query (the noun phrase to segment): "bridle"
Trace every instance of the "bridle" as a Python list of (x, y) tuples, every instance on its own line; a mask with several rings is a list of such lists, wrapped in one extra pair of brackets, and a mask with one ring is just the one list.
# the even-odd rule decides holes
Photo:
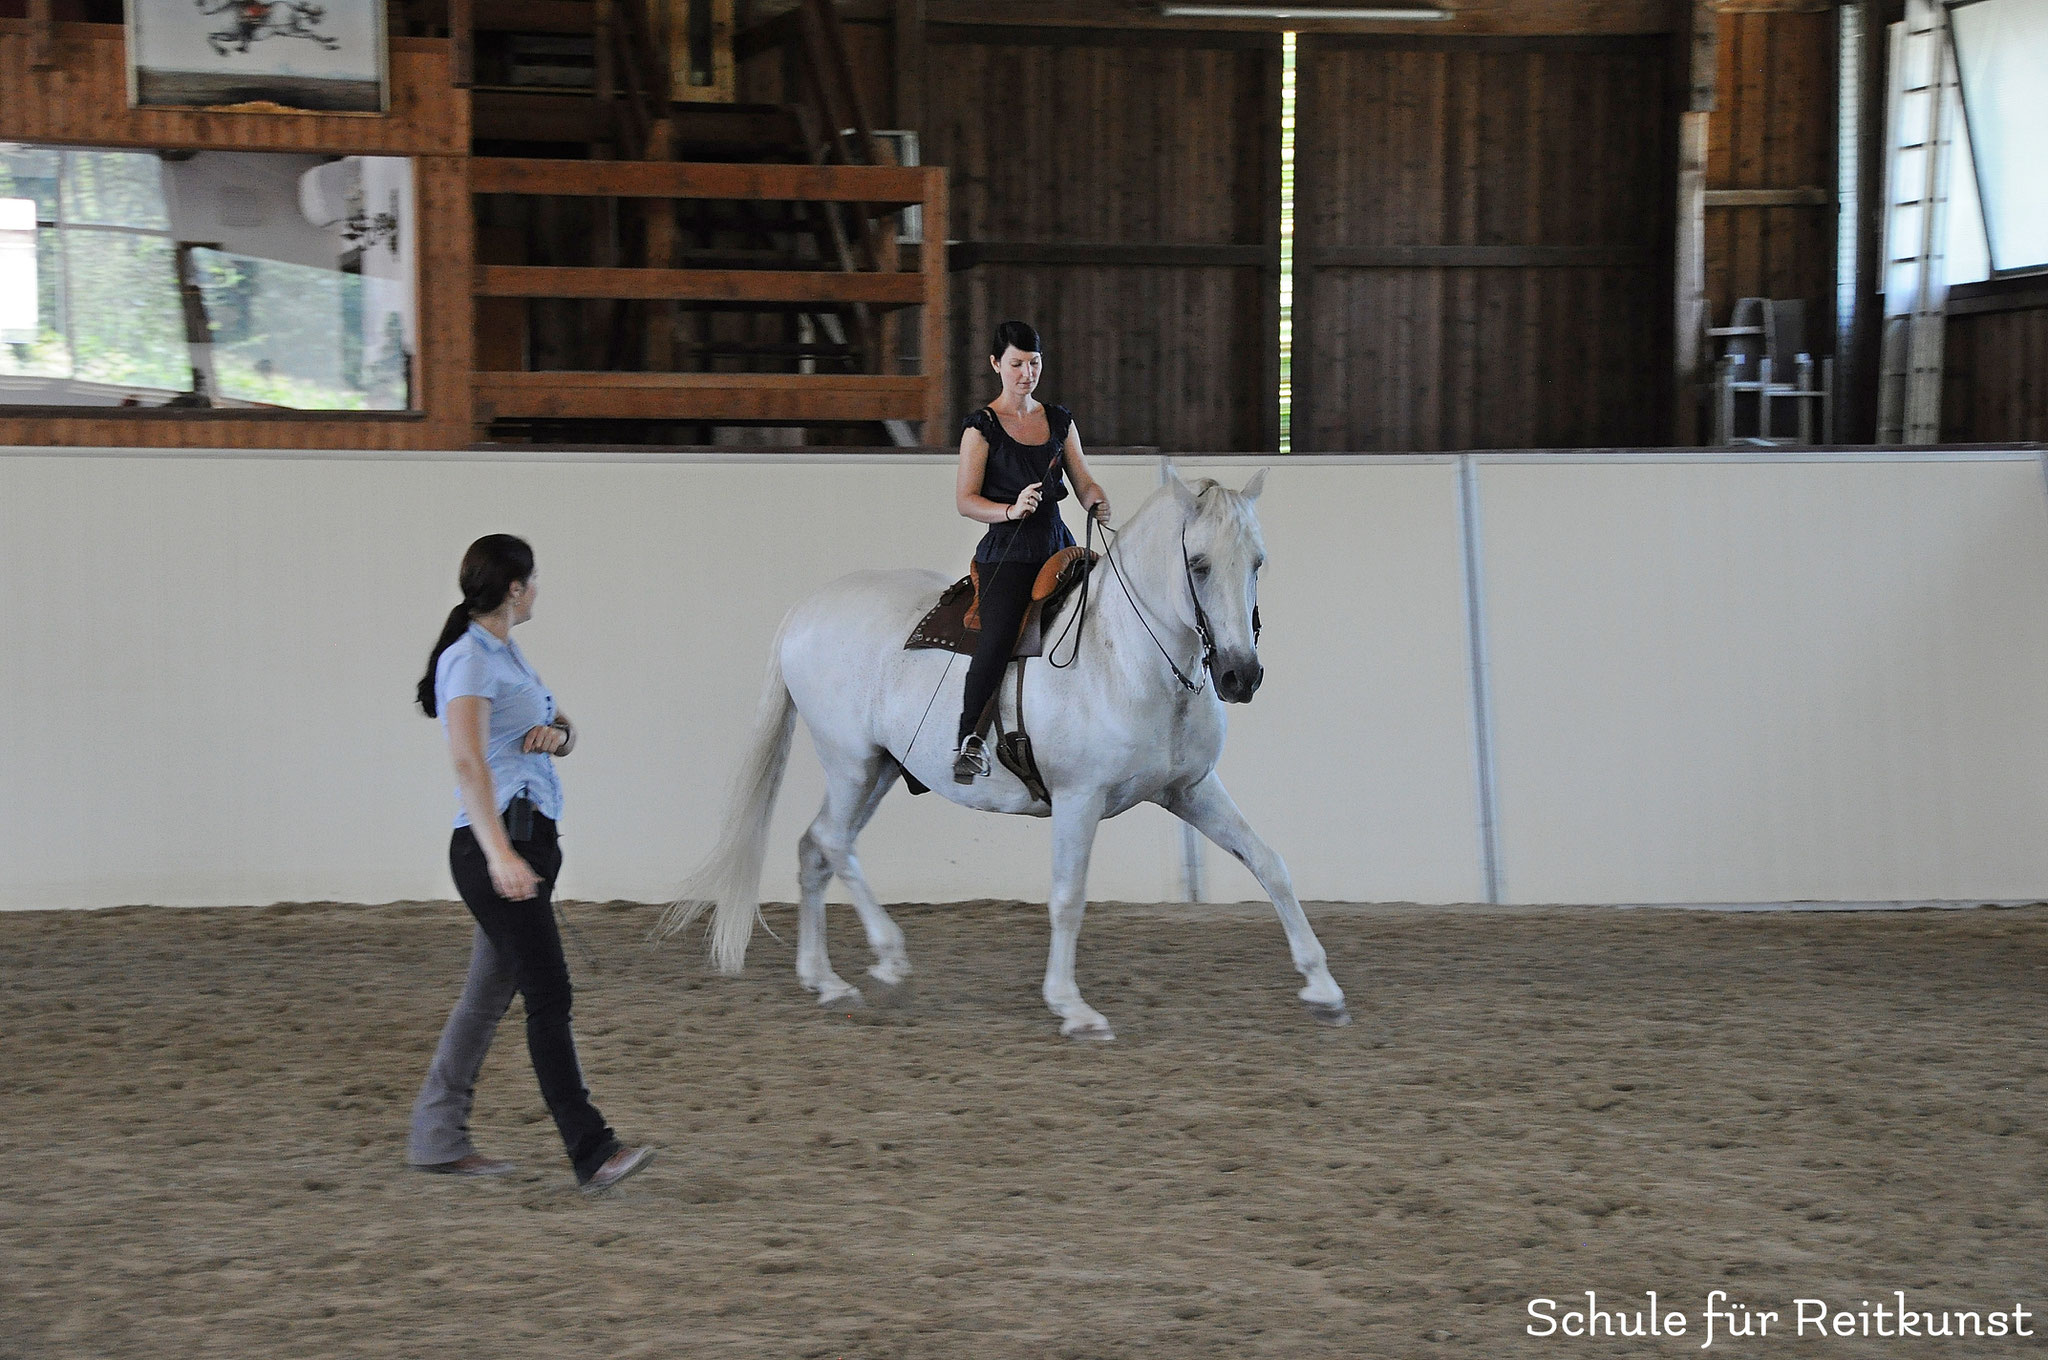
[[(1152, 630), (1146, 616), (1149, 611), (1142, 605), (1121, 571), (1113, 543), (1118, 532), (1103, 524), (1105, 548), (1103, 555), (1146, 631), (1181, 687), (1190, 694), (1200, 694), (1212, 677), (1216, 648), (1214, 634), (1196, 584), (1186, 543), (1186, 524), (1183, 520), (1180, 533), (1184, 575), (1195, 617), (1195, 626), (1202, 649), (1198, 663), (1190, 668), (1200, 676), (1200, 681), (1190, 680)], [(1084, 621), (1087, 607), (1087, 584), (1084, 576), (1081, 597), (1072, 627)], [(1053, 648), (1047, 648), (1048, 661), (1057, 667), (1071, 666), (1079, 650), (1080, 638), (1077, 633), (1068, 661), (1063, 664), (1053, 660)], [(1263, 627), (1258, 608), (1254, 604), (1251, 614), (1255, 648)], [(1091, 513), (1086, 532), (1091, 549), (1096, 522)]]

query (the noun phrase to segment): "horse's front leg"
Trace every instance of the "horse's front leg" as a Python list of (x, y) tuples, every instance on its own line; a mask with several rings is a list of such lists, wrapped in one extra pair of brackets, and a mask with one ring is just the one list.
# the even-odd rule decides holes
[(1051, 939), (1043, 992), (1047, 1006), (1062, 1018), (1061, 1034), (1065, 1037), (1108, 1041), (1115, 1037), (1106, 1019), (1082, 1000), (1075, 978), (1077, 938), (1086, 909), (1086, 882), (1092, 847), (1105, 805), (1101, 791), (1055, 796), (1052, 811), (1054, 858), (1050, 903)]
[(1350, 1023), (1343, 993), (1328, 971), (1325, 951), (1313, 931), (1294, 892), (1291, 877), (1281, 857), (1255, 833), (1213, 771), (1192, 786), (1159, 799), (1162, 805), (1197, 829), (1247, 867), (1273, 902), (1287, 935), (1293, 963), (1307, 983), (1297, 994), (1317, 1019), (1337, 1026)]

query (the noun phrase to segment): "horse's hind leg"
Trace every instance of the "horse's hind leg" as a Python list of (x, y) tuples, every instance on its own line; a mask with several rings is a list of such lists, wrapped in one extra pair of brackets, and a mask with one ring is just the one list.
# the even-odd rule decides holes
[[(810, 829), (806, 831), (799, 843), (799, 877), (801, 896), (798, 912), (798, 942), (795, 965), (800, 985), (818, 995), (820, 1006), (861, 1004), (860, 991), (835, 973), (830, 964), (825, 933), (825, 889), (832, 875), (830, 863)], [(827, 816), (822, 809), (818, 817)]]
[(1297, 994), (1317, 1019), (1336, 1025), (1350, 1023), (1344, 995), (1328, 971), (1325, 952), (1300, 906), (1284, 861), (1251, 828), (1213, 771), (1188, 789), (1160, 798), (1160, 803), (1243, 863), (1254, 875), (1275, 906), (1288, 938), (1292, 961), (1307, 983)]
[(821, 1005), (842, 1004), (859, 998), (859, 991), (832, 972), (826, 949), (824, 925), (824, 889), (834, 873), (847, 884), (876, 960), (868, 974), (886, 986), (897, 986), (911, 974), (904, 935), (875, 898), (853, 852), (853, 843), (900, 774), (900, 766), (884, 751), (853, 759), (835, 759), (821, 748), (826, 768), (827, 791), (822, 807), (799, 843), (799, 869), (804, 898), (799, 909), (798, 973), (803, 986), (819, 993)]

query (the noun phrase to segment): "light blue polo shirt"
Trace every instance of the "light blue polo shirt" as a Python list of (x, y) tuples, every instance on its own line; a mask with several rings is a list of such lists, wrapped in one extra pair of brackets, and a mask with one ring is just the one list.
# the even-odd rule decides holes
[[(500, 814), (523, 791), (543, 815), (559, 821), (562, 813), (562, 790), (551, 755), (525, 752), (521, 748), (526, 732), (555, 719), (555, 700), (514, 642), (500, 640), (480, 624), (475, 623), (440, 655), (436, 670), (436, 704), (446, 736), (448, 706), (453, 698), (479, 696), (491, 702), (485, 751)], [(455, 828), (470, 824), (458, 785)]]

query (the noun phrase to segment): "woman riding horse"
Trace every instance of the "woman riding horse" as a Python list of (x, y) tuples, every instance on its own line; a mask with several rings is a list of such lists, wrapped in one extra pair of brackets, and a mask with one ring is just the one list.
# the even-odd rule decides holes
[(1003, 384), (997, 399), (964, 418), (956, 486), (956, 506), (960, 514), (989, 526), (975, 552), (979, 578), (980, 637), (966, 678), (953, 772), (956, 782), (968, 785), (991, 769), (977, 727), (1001, 679), (1019, 635), (1035, 578), (1046, 560), (1074, 542), (1055, 505), (1068, 494), (1062, 472), (1069, 476), (1085, 510), (1105, 523), (1111, 513), (1107, 497), (1088, 469), (1072, 414), (1063, 406), (1044, 406), (1033, 397), (1042, 373), (1043, 356), (1038, 332), (1023, 321), (1005, 321), (996, 328), (989, 361)]

